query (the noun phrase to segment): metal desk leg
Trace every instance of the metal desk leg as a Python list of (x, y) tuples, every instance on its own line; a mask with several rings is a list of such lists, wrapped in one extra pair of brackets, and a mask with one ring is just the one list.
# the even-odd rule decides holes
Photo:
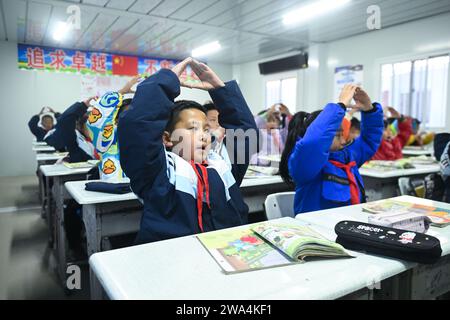
[[(37, 170), (38, 183), (39, 187), (39, 200), (42, 204), (43, 203), (45, 196), (44, 182), (44, 178), (43, 175), (39, 169), (40, 167), (39, 163), (38, 165)], [(42, 216), (45, 217), (45, 210), (42, 210)]]
[(103, 291), (101, 285), (92, 269), (90, 269), (90, 294), (91, 300), (102, 300), (103, 298)]
[(94, 205), (83, 205), (83, 220), (85, 227), (86, 231), (87, 249), (87, 253), (89, 257), (94, 253), (101, 251), (102, 227), (101, 221), (99, 221), (100, 217), (97, 214), (97, 207)]
[[(94, 205), (83, 205), (83, 220), (85, 227), (86, 231), (87, 249), (88, 257), (95, 253), (101, 251), (102, 230), (102, 226), (99, 215), (97, 215), (97, 207)], [(102, 298), (102, 289), (100, 284), (91, 269), (90, 274), (90, 284), (91, 300), (97, 300)]]
[(55, 229), (56, 225), (55, 220), (55, 216), (53, 210), (54, 210), (53, 206), (52, 189), (50, 186), (53, 180), (53, 179), (49, 177), (45, 177), (45, 181), (46, 187), (45, 185), (44, 191), (43, 210), (45, 210), (45, 214), (49, 231), (49, 247), (53, 247), (55, 239), (56, 230)]
[(67, 243), (64, 225), (64, 196), (63, 183), (64, 183), (60, 177), (55, 177), (53, 186), (55, 201), (55, 222), (56, 238), (57, 244), (56, 246), (58, 258), (58, 273), (62, 282), (65, 288), (66, 282), (66, 269), (67, 267), (66, 250)]

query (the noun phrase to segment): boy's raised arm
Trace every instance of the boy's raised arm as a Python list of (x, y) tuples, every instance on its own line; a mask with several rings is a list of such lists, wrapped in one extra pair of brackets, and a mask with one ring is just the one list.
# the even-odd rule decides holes
[(156, 178), (163, 169), (164, 173), (166, 169), (166, 160), (164, 147), (162, 141), (162, 136), (175, 99), (180, 93), (180, 83), (177, 75), (171, 70), (163, 69), (139, 84), (131, 106), (119, 116), (118, 135), (120, 150), (120, 159), (121, 165), (126, 175), (130, 178), (133, 191), (142, 198), (145, 191), (152, 186)]

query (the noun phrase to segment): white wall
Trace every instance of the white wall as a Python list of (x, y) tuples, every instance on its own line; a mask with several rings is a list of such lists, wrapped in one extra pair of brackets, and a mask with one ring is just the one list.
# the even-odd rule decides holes
[[(80, 76), (69, 74), (19, 70), (17, 64), (17, 44), (1, 41), (0, 46), (0, 97), (2, 97), (0, 135), (0, 176), (33, 175), (36, 169), (35, 153), (31, 150), (33, 137), (28, 128), (27, 124), (31, 116), (39, 112), (43, 106), (49, 105), (58, 111), (63, 111), (73, 103), (79, 100), (81, 92), (81, 83)], [(188, 99), (195, 100), (201, 103), (209, 99), (209, 95), (205, 92), (183, 88), (180, 99)], [(232, 65), (210, 63), (209, 65), (226, 81), (232, 79)]]
[[(313, 111), (321, 108), (328, 102), (333, 100), (334, 90), (334, 69), (338, 66), (361, 64), (364, 66), (364, 87), (375, 101), (379, 99), (379, 65), (384, 62), (435, 53), (450, 52), (450, 14), (441, 15), (397, 26), (367, 33), (357, 36), (325, 44), (312, 45), (308, 50), (310, 66), (307, 70), (298, 70), (299, 84), (297, 95), (297, 110)], [(233, 67), (233, 72), (239, 79), (240, 84), (248, 103), (252, 106), (254, 111), (261, 110), (264, 104), (264, 84), (265, 78), (259, 74), (258, 65), (261, 61), (237, 65)], [(449, 83), (447, 118), (446, 128), (450, 128), (450, 80)], [(278, 57), (274, 57), (263, 61), (271, 60)]]

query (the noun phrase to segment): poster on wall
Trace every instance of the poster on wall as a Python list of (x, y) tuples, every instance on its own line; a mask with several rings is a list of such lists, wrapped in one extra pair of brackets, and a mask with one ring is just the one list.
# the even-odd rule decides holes
[[(180, 60), (160, 58), (134, 56), (77, 50), (32, 45), (18, 44), (18, 68), (24, 70), (38, 70), (50, 72), (62, 72), (85, 75), (93, 75), (108, 76), (112, 75), (121, 76), (133, 76), (139, 74), (148, 76), (153, 74), (163, 68), (170, 69), (181, 61)], [(194, 72), (188, 66), (182, 76), (187, 81), (199, 81)]]
[(112, 91), (117, 91), (121, 89), (132, 77), (120, 76), (108, 76), (110, 77), (91, 75), (81, 75), (81, 100), (83, 101), (90, 97), (96, 96), (100, 97), (107, 92)]
[(344, 66), (335, 68), (334, 87), (334, 101), (338, 101), (340, 93), (344, 85), (352, 83), (353, 84), (361, 86), (363, 85), (363, 65), (356, 65), (352, 66)]

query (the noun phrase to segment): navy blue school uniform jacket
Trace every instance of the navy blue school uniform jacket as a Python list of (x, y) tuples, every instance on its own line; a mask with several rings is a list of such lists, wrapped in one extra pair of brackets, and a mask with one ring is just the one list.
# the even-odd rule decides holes
[(76, 102), (63, 113), (58, 119), (55, 129), (55, 132), (45, 141), (50, 145), (54, 147), (58, 150), (65, 149), (69, 154), (69, 161), (73, 163), (87, 161), (93, 159), (92, 152), (88, 152), (80, 148), (79, 141), (82, 137), (76, 130), (76, 123), (87, 111), (87, 106), (82, 102)]
[(340, 104), (329, 103), (308, 128), (303, 138), (299, 138), (288, 160), (288, 169), (296, 187), (296, 191), (294, 203), (294, 209), (296, 214), (332, 208), (365, 202), (364, 184), (358, 169), (367, 161), (371, 159), (378, 149), (381, 142), (384, 127), (383, 122), (383, 113), (381, 105), (375, 103), (373, 110), (366, 112), (361, 112), (361, 135), (351, 144), (336, 152), (330, 152), (330, 148), (337, 131), (341, 126), (345, 113), (345, 107)]
[[(249, 156), (240, 164), (232, 164), (228, 155), (227, 148), (222, 148), (221, 155), (212, 151), (208, 154), (206, 170), (199, 173), (189, 163), (174, 153), (166, 151), (162, 142), (162, 135), (174, 104), (174, 100), (180, 93), (180, 84), (178, 78), (171, 70), (163, 69), (139, 84), (131, 107), (120, 116), (118, 130), (121, 165), (126, 175), (130, 178), (132, 189), (144, 204), (144, 211), (136, 243), (143, 243), (167, 239), (246, 224), (248, 217), (248, 207), (244, 202), (239, 187), (247, 169), (249, 161)], [(220, 124), (227, 129), (256, 129), (256, 124), (236, 81), (226, 82), (226, 87), (216, 89), (209, 92), (220, 113)], [(197, 203), (198, 182), (207, 174), (209, 189), (209, 206), (206, 200)], [(249, 149), (247, 139), (241, 152)], [(236, 143), (235, 151), (240, 144)], [(201, 166), (196, 164), (196, 169)]]

